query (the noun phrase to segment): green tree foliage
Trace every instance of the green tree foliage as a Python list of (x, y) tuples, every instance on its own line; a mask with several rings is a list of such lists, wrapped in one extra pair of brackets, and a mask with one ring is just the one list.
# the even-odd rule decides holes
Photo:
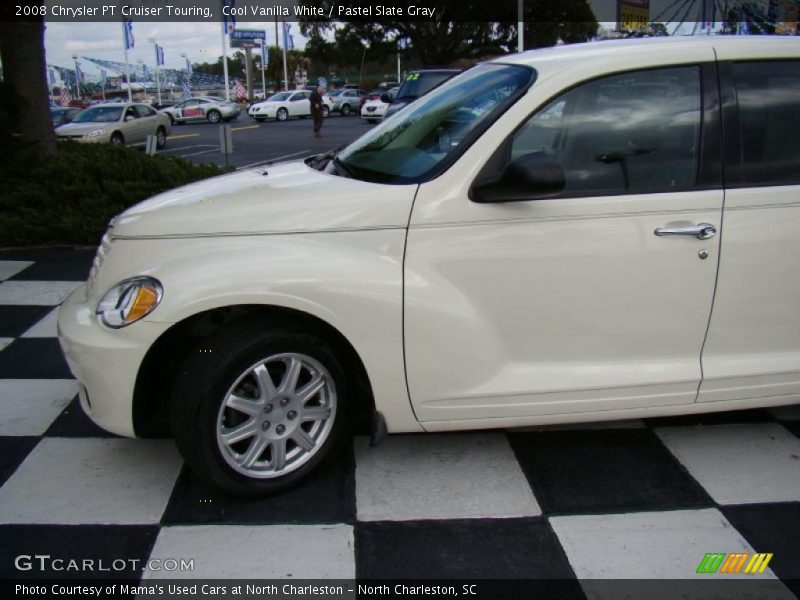
[[(303, 34), (315, 40), (312, 49), (315, 59), (322, 59), (326, 53), (341, 64), (346, 60), (351, 64), (367, 48), (371, 57), (389, 61), (394, 54), (401, 40), (409, 44), (403, 55), (420, 65), (447, 65), (460, 61), (507, 53), (516, 50), (516, 22), (469, 22), (472, 15), (486, 13), (485, 0), (442, 0), (436, 4), (436, 19), (413, 22), (399, 20), (345, 21), (340, 25), (318, 19), (301, 20), (300, 27)], [(596, 34), (598, 25), (587, 0), (527, 0), (524, 5), (525, 33), (525, 48), (533, 48), (553, 45), (560, 40), (567, 42), (586, 41)], [(303, 2), (321, 3), (324, 8), (334, 0), (299, 0)], [(324, 35), (333, 32), (334, 42), (325, 41)], [(504, 10), (504, 16), (517, 15), (514, 11)]]

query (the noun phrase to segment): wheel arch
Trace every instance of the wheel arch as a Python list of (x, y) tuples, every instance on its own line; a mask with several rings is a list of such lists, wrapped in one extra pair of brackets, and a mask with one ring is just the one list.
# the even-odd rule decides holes
[(318, 334), (335, 344), (342, 354), (345, 368), (354, 375), (356, 432), (363, 434), (369, 433), (375, 407), (372, 385), (363, 360), (351, 342), (335, 327), (319, 317), (297, 309), (273, 305), (243, 304), (213, 308), (191, 315), (174, 324), (151, 345), (139, 368), (134, 389), (132, 411), (133, 428), (137, 437), (151, 438), (170, 436), (169, 423), (170, 396), (178, 370), (198, 343), (221, 328), (241, 319), (263, 319), (265, 326), (270, 322), (291, 323), (306, 331)]

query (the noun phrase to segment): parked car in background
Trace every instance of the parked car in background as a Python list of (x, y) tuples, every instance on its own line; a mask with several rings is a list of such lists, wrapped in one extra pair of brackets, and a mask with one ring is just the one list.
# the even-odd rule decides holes
[(221, 98), (212, 96), (201, 96), (185, 100), (162, 110), (163, 113), (169, 116), (171, 122), (179, 124), (204, 120), (214, 123), (232, 120), (239, 116), (241, 109), (238, 103), (233, 101), (227, 101)]
[(80, 113), (82, 109), (71, 107), (62, 107), (51, 107), (51, 113), (53, 121), (53, 126), (57, 128), (62, 125), (69, 123)]
[(399, 88), (397, 93), (386, 112), (385, 117), (391, 116), (418, 98), (426, 94), (462, 71), (462, 69), (452, 68), (431, 68), (412, 71), (407, 74)]
[(337, 153), (231, 173), (167, 191), (126, 210), (109, 224), (87, 282), (63, 301), (58, 314), (59, 341), (79, 386), (80, 406), (97, 424), (119, 435), (149, 437), (170, 431), (189, 466), (205, 481), (242, 495), (277, 493), (299, 482), (346, 444), (354, 423), (371, 422), (376, 440), (386, 433), (435, 432), (671, 416), (796, 404), (800, 398), (800, 235), (800, 38), (785, 36), (696, 36), (621, 40), (569, 45), (510, 55), (470, 68), (370, 130)]
[(55, 132), (58, 140), (70, 140), (91, 143), (108, 143), (122, 145), (145, 143), (148, 134), (156, 137), (158, 149), (164, 148), (172, 126), (168, 116), (155, 110), (146, 104), (134, 103), (110, 103), (93, 106), (80, 112), (71, 122), (56, 128)]
[[(251, 104), (248, 110), (248, 114), (257, 121), (272, 119), (279, 121), (284, 121), (291, 117), (299, 117), (304, 118), (311, 115), (310, 101), (311, 91), (305, 90), (297, 90), (280, 92), (263, 101)], [(327, 117), (333, 104), (323, 99), (323, 116)]]
[(330, 103), (330, 112), (340, 112), (344, 117), (354, 113), (357, 113), (362, 103), (362, 99), (366, 94), (362, 91), (355, 89), (340, 88), (327, 93), (324, 97), (324, 101)]
[(361, 117), (369, 123), (376, 123), (383, 119), (387, 110), (391, 103), (386, 101), (394, 98), (399, 88), (398, 87), (387, 90), (381, 90), (381, 93), (370, 93), (367, 100), (361, 108)]

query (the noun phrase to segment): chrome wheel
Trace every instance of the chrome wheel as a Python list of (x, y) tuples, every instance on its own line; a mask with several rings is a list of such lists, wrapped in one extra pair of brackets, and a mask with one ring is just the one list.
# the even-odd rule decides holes
[(320, 363), (307, 355), (296, 353), (286, 353), (272, 356), (253, 365), (241, 374), (227, 392), (218, 412), (216, 429), (218, 449), (227, 464), (237, 472), (252, 478), (266, 479), (280, 477), (297, 469), (313, 457), (328, 437), (334, 422), (337, 404), (335, 385), (332, 377)]

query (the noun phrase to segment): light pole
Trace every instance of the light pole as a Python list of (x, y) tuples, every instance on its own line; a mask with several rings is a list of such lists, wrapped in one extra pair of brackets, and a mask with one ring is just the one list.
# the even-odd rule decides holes
[(518, 0), (517, 6), (518, 10), (518, 39), (517, 52), (523, 52), (524, 48), (524, 30), (523, 7), (523, 0)]

